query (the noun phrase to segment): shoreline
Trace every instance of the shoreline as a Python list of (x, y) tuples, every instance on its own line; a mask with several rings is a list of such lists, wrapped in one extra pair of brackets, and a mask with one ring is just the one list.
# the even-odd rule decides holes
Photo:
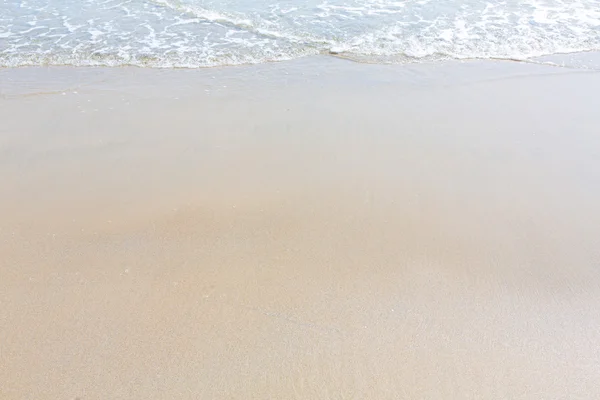
[(408, 65), (367, 65), (320, 57), (287, 63), (216, 69), (184, 70), (42, 68), (0, 71), (0, 183), (0, 383), (0, 397), (7, 400), (24, 398), (139, 399), (180, 398), (408, 398), (538, 399), (600, 395), (596, 377), (600, 364), (598, 325), (600, 321), (600, 191), (597, 95), (600, 90), (600, 74), (528, 64), (482, 62)]
[(289, 64), (311, 62), (325, 62), (329, 59), (341, 60), (362, 65), (370, 65), (391, 66), (399, 68), (422, 65), (464, 63), (492, 62), (522, 63), (554, 67), (561, 67), (577, 69), (586, 69), (597, 70), (600, 66), (600, 49), (590, 49), (580, 51), (549, 53), (526, 57), (486, 57), (456, 58), (449, 56), (437, 58), (418, 58), (400, 61), (393, 57), (389, 58), (371, 59), (357, 55), (346, 55), (342, 53), (336, 53), (331, 51), (317, 54), (308, 54), (294, 58), (260, 62), (203, 66), (152, 66), (132, 64), (104, 65), (46, 64), (31, 64), (11, 66), (5, 65), (0, 67), (0, 71), (34, 68), (81, 68), (86, 69), (90, 68), (103, 69), (140, 69), (161, 70), (165, 71), (174, 70), (192, 71), (197, 70), (211, 70), (260, 67), (266, 65)]

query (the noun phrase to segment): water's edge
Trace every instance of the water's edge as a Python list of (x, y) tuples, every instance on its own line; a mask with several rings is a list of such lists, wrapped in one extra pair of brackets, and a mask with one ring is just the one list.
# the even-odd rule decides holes
[(44, 65), (101, 66), (131, 66), (161, 68), (194, 68), (285, 61), (311, 56), (327, 54), (367, 63), (406, 63), (440, 61), (454, 59), (502, 59), (523, 61), (556, 54), (576, 53), (600, 50), (600, 9), (596, 0), (529, 0), (524, 2), (432, 0), (309, 0), (301, 2), (297, 0), (216, 1), (208, 0), (78, 0), (30, 0), (26, 2), (8, 0), (0, 5), (0, 67)]

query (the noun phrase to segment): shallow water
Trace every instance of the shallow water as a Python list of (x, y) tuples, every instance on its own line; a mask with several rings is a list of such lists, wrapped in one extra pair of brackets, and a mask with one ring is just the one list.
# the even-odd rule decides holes
[(365, 62), (409, 62), (421, 60), (480, 58), (526, 59), (543, 55), (600, 50), (600, 2), (596, 0), (529, 0), (525, 1), (391, 0), (218, 0), (8, 0), (0, 4), (0, 66), (45, 65), (97, 65), (108, 66), (131, 65), (154, 67), (201, 67), (287, 60), (314, 54), (330, 53)]

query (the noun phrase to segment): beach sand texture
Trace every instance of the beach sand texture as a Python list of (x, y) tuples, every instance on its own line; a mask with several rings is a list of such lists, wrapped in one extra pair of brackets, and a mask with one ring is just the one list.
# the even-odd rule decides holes
[(176, 70), (33, 68), (0, 71), (0, 399), (589, 399), (600, 397), (600, 135), (600, 76), (597, 72), (509, 62), (474, 62), (394, 66), (357, 64), (318, 56), (289, 63), (211, 70)]

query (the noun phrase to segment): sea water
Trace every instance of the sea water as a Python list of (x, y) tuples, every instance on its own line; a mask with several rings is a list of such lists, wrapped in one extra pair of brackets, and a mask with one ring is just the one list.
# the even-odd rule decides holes
[(176, 67), (190, 68), (259, 63), (294, 59), (311, 55), (325, 54), (349, 58), (360, 62), (399, 63), (453, 59), (498, 59), (527, 60), (538, 56), (600, 50), (600, 0), (304, 0), (1, 0), (0, 5), (0, 66), (49, 65)]

